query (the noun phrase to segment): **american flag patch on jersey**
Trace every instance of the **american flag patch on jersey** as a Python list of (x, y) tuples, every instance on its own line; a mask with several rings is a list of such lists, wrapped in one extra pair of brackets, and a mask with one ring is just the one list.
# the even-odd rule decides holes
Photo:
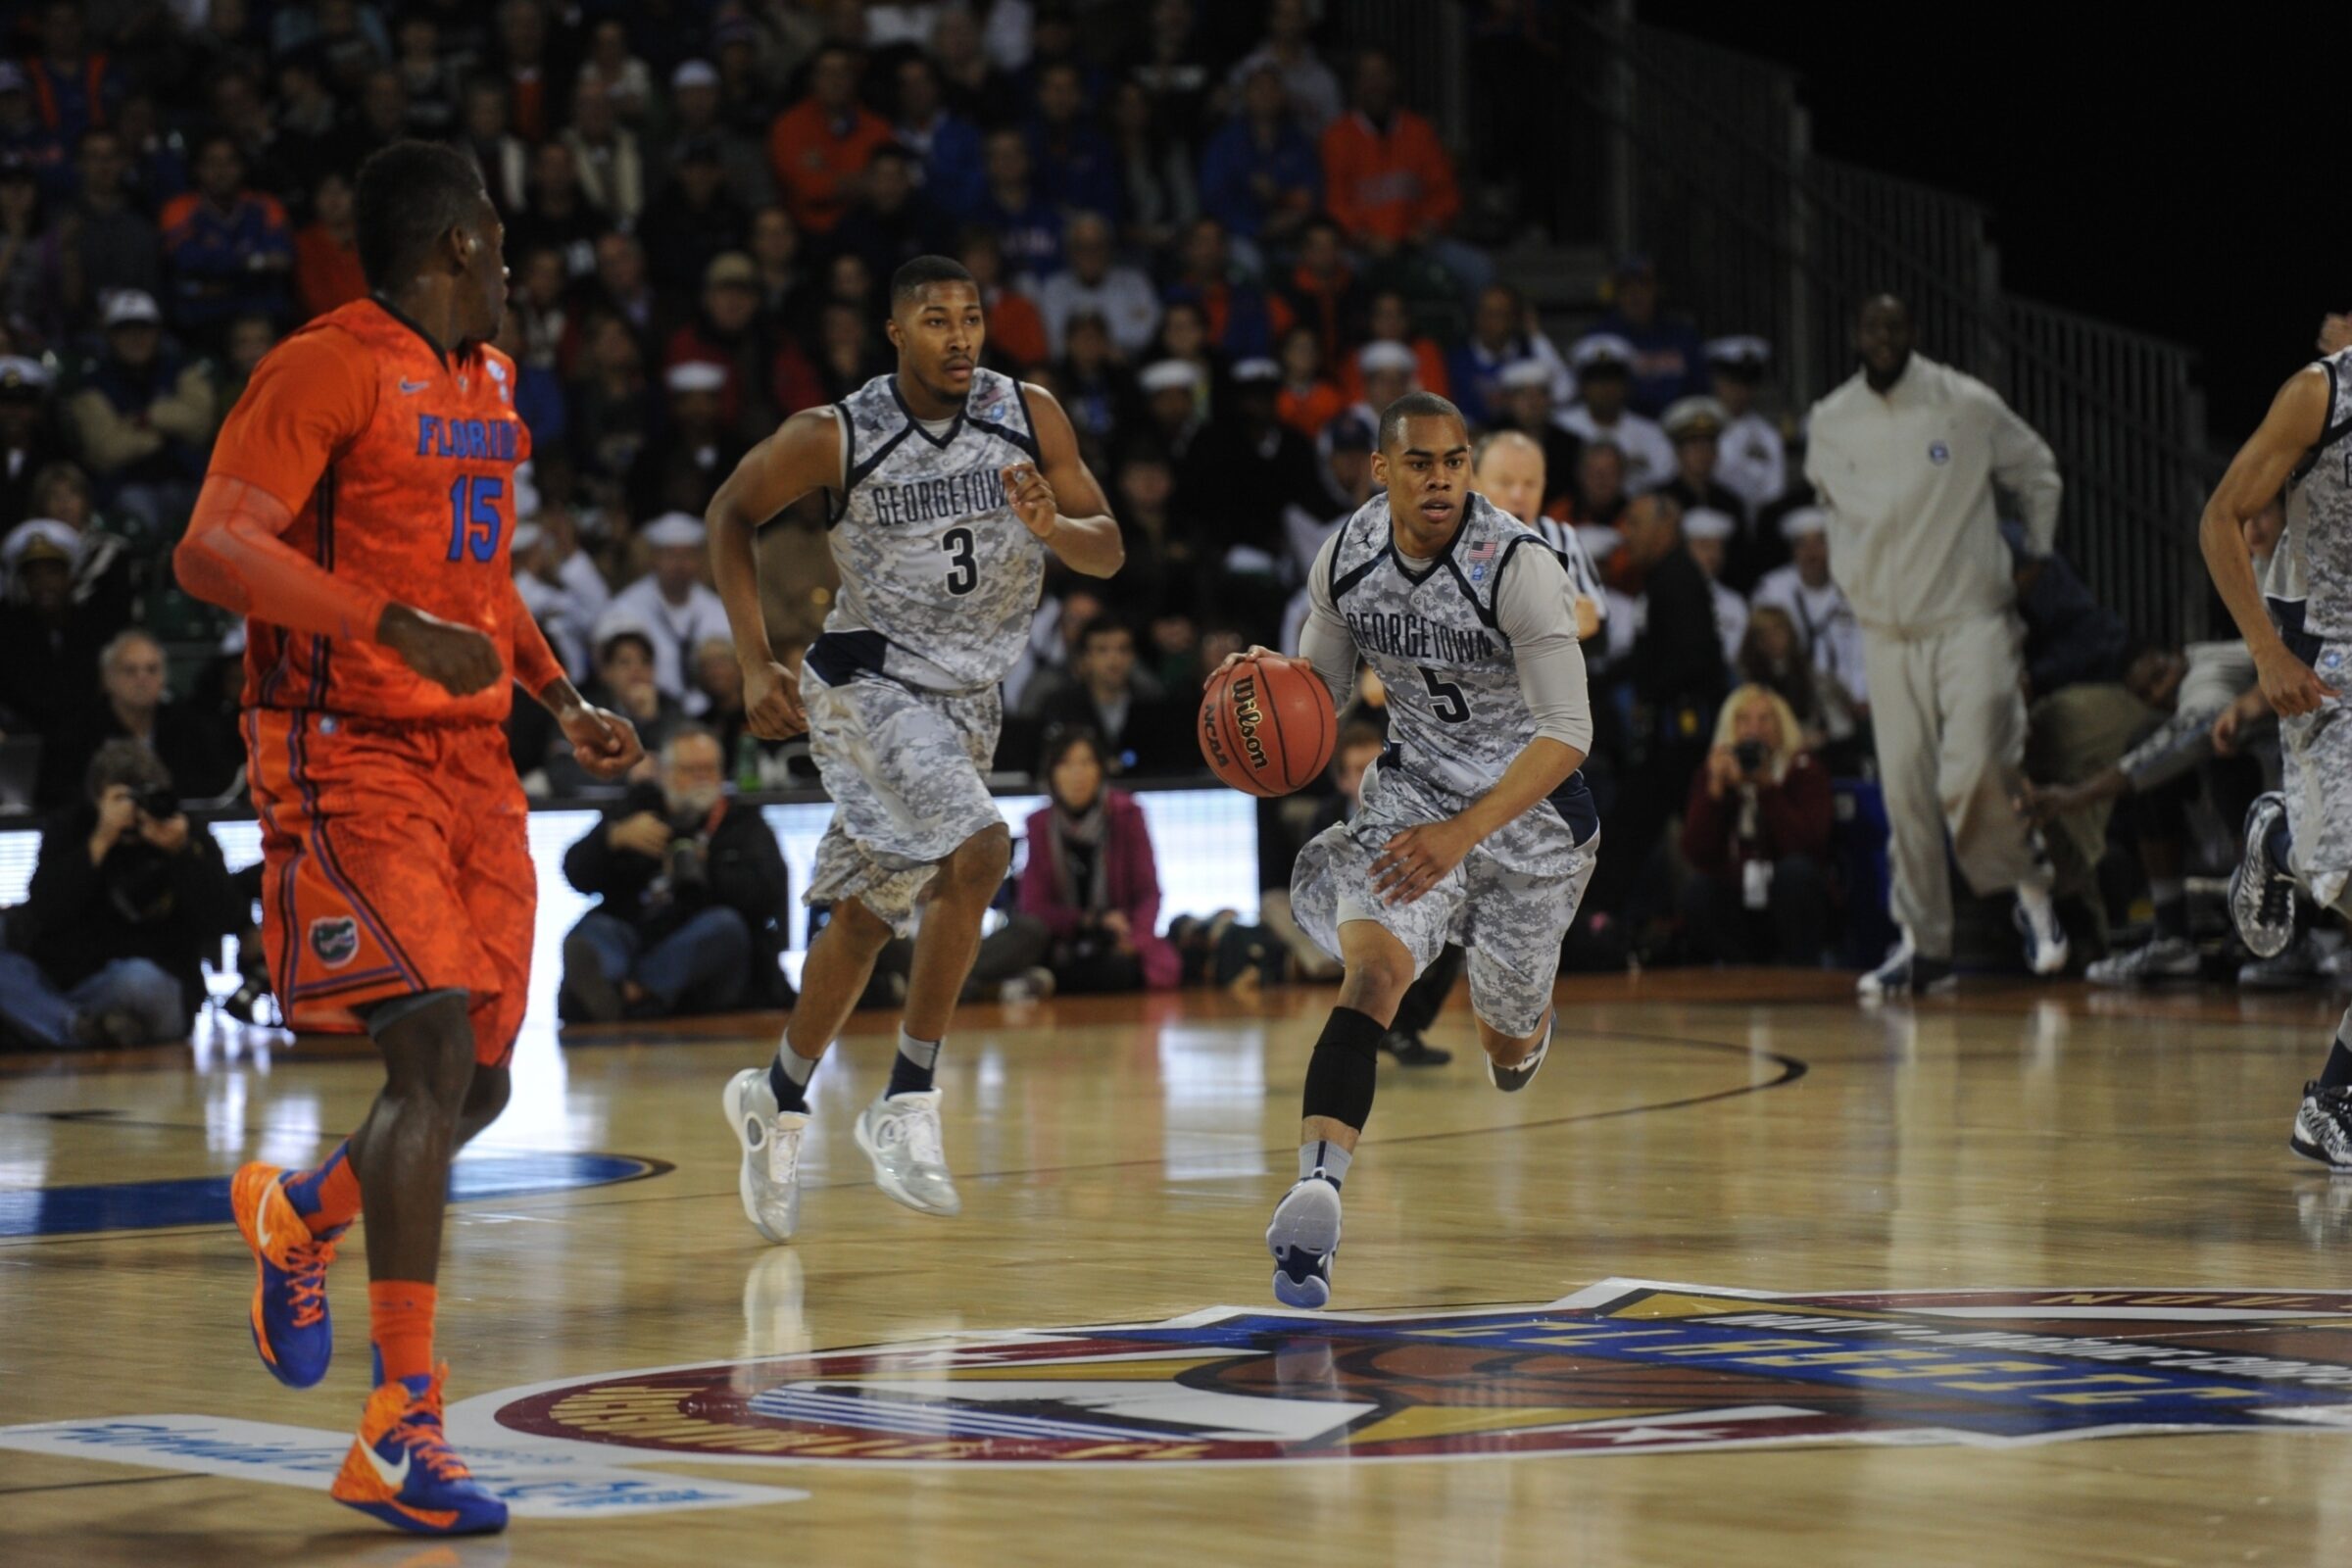
[(1496, 551), (1497, 542), (1490, 539), (1469, 549), (1466, 559), (1473, 563), (1483, 562), (1493, 557)]

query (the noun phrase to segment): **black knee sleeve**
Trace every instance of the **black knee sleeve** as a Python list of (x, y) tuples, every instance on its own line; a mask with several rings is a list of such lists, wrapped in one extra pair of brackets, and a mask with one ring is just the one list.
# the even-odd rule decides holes
[(1302, 1115), (1328, 1118), (1358, 1130), (1365, 1126), (1374, 1098), (1380, 1043), (1387, 1030), (1370, 1016), (1349, 1007), (1335, 1007), (1313, 1051), (1305, 1081)]

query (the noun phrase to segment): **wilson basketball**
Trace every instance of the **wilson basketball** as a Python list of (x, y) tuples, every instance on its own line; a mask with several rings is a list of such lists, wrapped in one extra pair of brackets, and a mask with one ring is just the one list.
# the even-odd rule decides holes
[(1338, 725), (1332, 699), (1321, 678), (1306, 665), (1284, 661), (1247, 660), (1209, 678), (1200, 712), (1200, 751), (1212, 771), (1230, 787), (1256, 797), (1286, 796), (1309, 784), (1328, 766), (1336, 745)]

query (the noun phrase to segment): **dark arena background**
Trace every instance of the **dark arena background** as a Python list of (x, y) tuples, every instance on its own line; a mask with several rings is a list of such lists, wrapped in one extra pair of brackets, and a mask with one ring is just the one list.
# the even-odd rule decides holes
[[(1960, 13), (1537, 0), (66, 0), (0, 5), (0, 1558), (4, 1565), (964, 1564), (2320, 1563), (2352, 1550), (2352, 1099), (2340, 717), (2352, 363), (2327, 177), (2341, 116), (2303, 35), (2235, 17), (2091, 23), (2007, 3)], [(429, 610), (444, 564), (515, 607), (494, 695), (523, 670), (528, 617), (584, 700), (629, 722), (648, 754), (614, 779), (517, 686), (490, 799), (452, 761), (356, 808), (314, 777), (330, 745), (442, 746), (441, 719), (383, 718), (337, 673), (415, 633), (247, 620), (202, 568), (208, 511), (265, 422), (324, 428), (330, 395), (270, 399), (270, 355), (479, 269), (469, 207), (379, 296), (362, 264), (361, 167), (411, 139), (461, 153), (501, 226), (510, 290), (493, 339), (354, 352), (336, 374), (418, 415), (432, 506), (369, 509), (349, 431), (237, 557), (356, 582), (370, 539), (408, 539), (430, 567), (363, 586)], [(394, 1200), (378, 1186), (324, 1275), (262, 1274), (335, 1351), (316, 1386), (258, 1362), (249, 1169), (283, 1166), (310, 1203), (386, 1086), (385, 1059), (339, 1002), (436, 991), (413, 954), (530, 949), (528, 981), (462, 981), (476, 1019), (518, 1009), (506, 1104), (450, 1166), (432, 1342), (441, 1446), (376, 1418)], [(837, 783), (900, 771), (893, 832), (935, 830), (952, 774), (1011, 852), (936, 1063), (934, 1129), (961, 1212), (918, 1212), (885, 1148), (934, 951), (885, 938), (787, 1151), (768, 1063), (868, 914), (833, 883)], [(1574, 858), (1432, 867), (1428, 900), (1472, 900), (1399, 1002), (1313, 935), (1399, 918), (1317, 883), (1340, 846), (1384, 853), (1396, 793), (1496, 761), (1419, 831), (1445, 848), (1524, 739), (1505, 599), (1517, 561), (1562, 572), (1581, 663), (1576, 775), (1523, 797)], [(1107, 578), (1061, 563), (1003, 628), (1003, 677), (957, 693), (975, 754), (892, 730), (833, 753), (769, 721), (784, 689), (931, 691), (874, 626), (864, 535), (918, 558), (932, 624), (970, 631), (983, 574), (1025, 550), (1014, 452), (1048, 471), (1095, 476), (1125, 554)], [(824, 484), (749, 523), (769, 662), (726, 612), (737, 470), (786, 421), (890, 379), (888, 451), (854, 435)], [(1200, 704), (1229, 655), (1310, 651), (1327, 621), (1359, 644), (1325, 767), (1309, 672), (1222, 739), (1310, 782), (1261, 798), (1210, 772)], [(1321, 1309), (1276, 1298), (1267, 1216), (1329, 1159), (1332, 1062), (1347, 1039), (1350, 1095), (1376, 1089)], [(518, 854), (495, 931), (386, 908), (336, 846), (395, 823), (389, 861), (451, 866), (454, 837), (506, 830)], [(505, 1532), (423, 1540), (335, 1504), (455, 1462), (506, 1509)], [(1544, 1046), (1503, 1038), (1498, 979), (1567, 902)], [(925, 323), (890, 285), (921, 255), (964, 269), (985, 325)], [(1459, 410), (1435, 455), (1382, 446), (1382, 411), (1418, 390)], [(1386, 529), (1353, 576), (1315, 563), (1366, 507)], [(790, 1238), (754, 1229), (760, 1183), (794, 1179)], [(2268, 416), (2278, 477), (2226, 472)], [(1406, 549), (1430, 515), (1502, 539)], [(950, 396), (912, 376), (970, 360), (977, 391)], [(2215, 563), (2261, 582), (2233, 615)]]

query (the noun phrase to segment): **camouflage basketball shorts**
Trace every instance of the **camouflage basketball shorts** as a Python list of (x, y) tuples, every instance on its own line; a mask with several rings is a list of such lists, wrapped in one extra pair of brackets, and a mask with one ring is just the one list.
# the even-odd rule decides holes
[(1002, 698), (995, 688), (958, 696), (917, 691), (881, 676), (858, 675), (832, 686), (805, 669), (802, 680), (811, 755), (836, 810), (818, 847), (805, 904), (823, 906), (853, 897), (902, 936), (912, 933), (915, 909), (938, 865), (975, 834), (1004, 821), (984, 781), (1002, 723)]
[[(2279, 729), (2282, 760), (2282, 787), (2292, 847), (2292, 873), (2316, 905), (2337, 906), (2352, 890), (2352, 698), (2338, 697), (2311, 713), (2281, 719)], [(2321, 645), (2312, 663), (2321, 680), (2341, 691), (2352, 672), (2352, 644), (2329, 640)]]
[(1550, 1003), (1561, 948), (1596, 859), (1598, 829), (1578, 845), (1567, 823), (1549, 804), (1541, 804), (1474, 848), (1464, 861), (1422, 897), (1406, 905), (1384, 905), (1371, 886), (1371, 866), (1389, 840), (1408, 828), (1447, 818), (1469, 804), (1400, 771), (1388, 772), (1375, 762), (1363, 778), (1363, 806), (1353, 820), (1324, 830), (1301, 851), (1292, 877), (1292, 911), (1299, 927), (1333, 956), (1340, 956), (1339, 926), (1354, 919), (1372, 919), (1396, 938), (1412, 956), (1417, 976), (1450, 940), (1465, 947), (1471, 1003), (1478, 1017), (1502, 1034), (1522, 1039), (1540, 1027)]

